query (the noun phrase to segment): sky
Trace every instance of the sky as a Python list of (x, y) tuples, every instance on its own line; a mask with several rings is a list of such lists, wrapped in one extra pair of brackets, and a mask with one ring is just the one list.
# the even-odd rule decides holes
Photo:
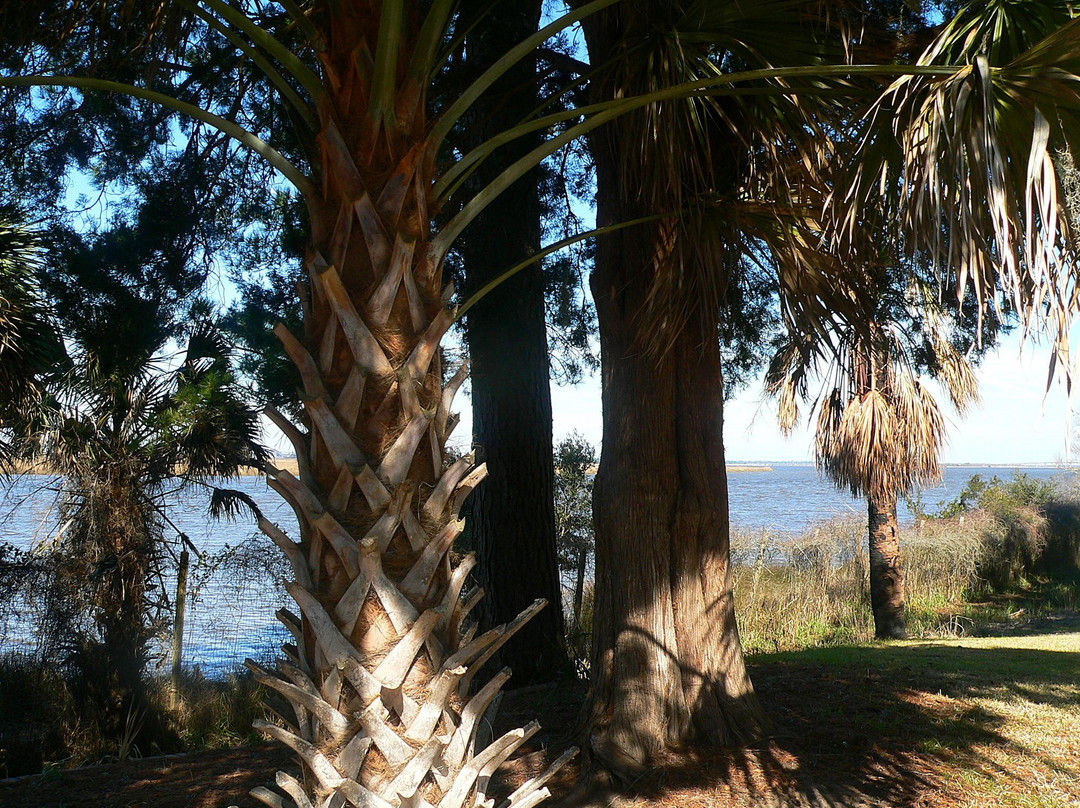
[[(1019, 339), (1013, 335), (1004, 338), (1000, 347), (984, 359), (979, 369), (981, 402), (962, 420), (946, 405), (949, 441), (943, 456), (944, 462), (984, 465), (1057, 464), (1066, 460), (1066, 431), (1070, 421), (1067, 394), (1059, 378), (1047, 394), (1046, 383), (1050, 354), (1049, 346), (1026, 344), (1021, 352)], [(786, 439), (777, 429), (775, 407), (761, 401), (760, 382), (752, 384), (724, 407), (726, 455), (729, 461), (812, 462), (813, 431), (802, 427)], [(599, 375), (595, 374), (576, 386), (553, 386), (553, 432), (556, 442), (576, 430), (599, 448), (602, 431)], [(451, 439), (460, 449), (468, 449), (472, 420), (467, 389), (460, 393), (455, 406), (463, 418)]]

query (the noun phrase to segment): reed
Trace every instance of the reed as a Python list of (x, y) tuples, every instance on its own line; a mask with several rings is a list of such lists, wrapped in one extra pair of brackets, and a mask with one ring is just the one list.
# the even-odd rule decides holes
[[(1045, 557), (1048, 548), (1072, 547), (1071, 572), (1075, 572), (1079, 502), (1069, 491), (1061, 494), (1069, 497), (1036, 503), (1008, 500), (938, 518), (925, 518), (902, 532), (909, 633), (915, 637), (942, 637), (977, 633), (990, 624), (1056, 607), (1073, 607), (1080, 601), (1076, 580), (1068, 578), (1069, 569), (1048, 570)], [(734, 590), (741, 637), (749, 654), (869, 641), (875, 635), (869, 600), (866, 520), (851, 516), (815, 525), (799, 538), (771, 530), (733, 530)]]

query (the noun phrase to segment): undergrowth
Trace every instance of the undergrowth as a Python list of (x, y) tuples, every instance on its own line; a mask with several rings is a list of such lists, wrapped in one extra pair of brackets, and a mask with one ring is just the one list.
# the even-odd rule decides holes
[[(1080, 608), (1080, 499), (1073, 490), (1018, 474), (1012, 482), (974, 476), (957, 498), (932, 514), (913, 503), (919, 522), (901, 531), (909, 632), (912, 637), (960, 636), (980, 633), (993, 624), (1034, 617), (1049, 611)], [(869, 604), (866, 520), (851, 517), (820, 524), (798, 539), (769, 530), (733, 531), (732, 548), (736, 609), (743, 646), (749, 654), (869, 641), (874, 636), (874, 626)]]
[[(125, 740), (135, 733), (126, 733), (118, 742), (102, 740), (106, 737), (77, 699), (65, 678), (56, 670), (26, 656), (8, 655), (0, 659), (0, 778), (159, 753), (157, 749), (143, 749)], [(258, 742), (261, 737), (251, 728), (255, 718), (268, 718), (264, 690), (247, 671), (227, 675), (222, 679), (207, 679), (197, 672), (184, 672), (175, 699), (169, 677), (153, 677), (148, 683), (148, 696), (155, 710), (166, 717), (186, 752), (233, 747)], [(128, 718), (133, 732), (144, 718), (134, 714)]]

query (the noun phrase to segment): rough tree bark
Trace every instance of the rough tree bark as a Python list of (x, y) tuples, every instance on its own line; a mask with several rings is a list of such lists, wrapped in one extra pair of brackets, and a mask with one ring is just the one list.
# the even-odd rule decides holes
[[(351, 804), (364, 807), (457, 808), (495, 805), (486, 794), (493, 771), (536, 731), (536, 724), (510, 732), (485, 747), (481, 740), (489, 710), (511, 672), (504, 670), (476, 691), (476, 673), (544, 603), (537, 602), (509, 624), (481, 633), (470, 615), (482, 593), (462, 593), (476, 557), (453, 560), (449, 551), (463, 527), (459, 508), (486, 473), (471, 454), (450, 464), (444, 444), (457, 419), (449, 410), (466, 371), (460, 367), (444, 386), (440, 341), (454, 319), (441, 278), (443, 257), (430, 233), (436, 165), (425, 115), (425, 83), (396, 65), (410, 64), (406, 52), (388, 66), (378, 61), (382, 3), (357, 1), (325, 4), (313, 18), (326, 35), (319, 55), (327, 91), (319, 106), (319, 184), (306, 195), (313, 230), (306, 261), (311, 287), (304, 306), (305, 335), (293, 335), (282, 325), (276, 331), (303, 378), (307, 434), (275, 412), (269, 413), (295, 445), (300, 476), (269, 468), (270, 485), (290, 503), (300, 523), (298, 542), (261, 517), (260, 526), (289, 557), (296, 580), (288, 587), (302, 614), (278, 613), (294, 638), (275, 674), (247, 661), (258, 680), (281, 695), (292, 708), (281, 713), (284, 724), (257, 722), (262, 731), (295, 749), (303, 764), (304, 783), (280, 772), (276, 782), (300, 808)], [(528, 783), (502, 805), (524, 808), (543, 800), (547, 774)], [(422, 16), (415, 7), (402, 17), (401, 48), (415, 41)], [(254, 793), (269, 806), (287, 805), (280, 796), (262, 788)]]
[[(649, 320), (647, 304), (653, 273), (669, 272), (671, 257), (654, 227), (644, 226), (599, 238), (591, 285), (597, 309), (602, 358), (603, 445), (594, 491), (596, 580), (592, 658), (593, 686), (586, 713), (589, 747), (599, 765), (626, 780), (692, 742), (742, 744), (761, 735), (761, 712), (744, 663), (732, 600), (726, 472), (722, 436), (723, 392), (719, 343), (714, 329), (703, 326), (714, 315), (692, 316), (665, 353), (656, 355), (646, 349), (651, 331), (661, 325)], [(640, 159), (640, 134), (620, 132), (623, 122), (597, 131), (590, 142), (597, 172), (597, 226), (602, 227), (655, 212), (642, 209), (636, 177), (625, 168)], [(584, 22), (592, 64), (603, 64), (620, 44), (617, 16), (599, 17)], [(607, 95), (623, 88), (608, 85)]]
[[(538, 264), (500, 285), (469, 312), (467, 320), (473, 407), (473, 441), (489, 472), (471, 497), (470, 529), (485, 597), (480, 606), (483, 629), (508, 621), (539, 597), (549, 605), (500, 651), (500, 661), (515, 670), (514, 686), (549, 681), (568, 670), (556, 552), (553, 483), (552, 417), (543, 278)], [(468, 292), (476, 291), (502, 272), (540, 249), (539, 173), (534, 170), (506, 190), (497, 204), (484, 211), (466, 230), (462, 247)], [(468, 130), (477, 143), (516, 125), (537, 106), (536, 58), (528, 58), (509, 71), (475, 107), (476, 122)], [(508, 44), (523, 40), (538, 29), (541, 2), (526, 0), (483, 15), (467, 41), (468, 64), (481, 71), (504, 54)], [(476, 173), (479, 188), (541, 142), (539, 132), (501, 148)], [(461, 6), (466, 17), (490, 10), (488, 0), (469, 0)]]
[(904, 585), (898, 526), (896, 497), (879, 502), (872, 496), (868, 496), (869, 552), (869, 571), (871, 602), (875, 625), (875, 634), (878, 639), (903, 639), (907, 636), (904, 601)]
[[(590, 746), (602, 764), (616, 772), (634, 773), (694, 739), (717, 743), (745, 742), (760, 732), (759, 709), (743, 660), (732, 600), (728, 538), (727, 490), (722, 437), (722, 379), (717, 340), (687, 327), (668, 354), (658, 357), (643, 351), (648, 324), (641, 315), (649, 287), (649, 273), (664, 269), (648, 261), (653, 251), (650, 231), (643, 229), (600, 239), (591, 283), (598, 313), (603, 371), (604, 428), (601, 461), (595, 482), (596, 560)], [(625, 219), (632, 213), (620, 198), (614, 154), (598, 137), (594, 151), (598, 173), (598, 225)]]
[[(596, 530), (596, 585), (593, 624), (593, 690), (590, 705), (590, 747), (602, 764), (618, 773), (639, 771), (689, 742), (740, 743), (758, 736), (761, 726), (758, 704), (744, 664), (732, 600), (726, 478), (722, 438), (722, 384), (718, 344), (687, 330), (669, 354), (661, 358), (643, 354), (640, 313), (647, 286), (642, 258), (650, 252), (631, 235), (601, 240), (592, 282), (601, 333), (604, 423), (602, 454), (594, 490)], [(597, 215), (606, 222), (610, 205), (600, 202)]]

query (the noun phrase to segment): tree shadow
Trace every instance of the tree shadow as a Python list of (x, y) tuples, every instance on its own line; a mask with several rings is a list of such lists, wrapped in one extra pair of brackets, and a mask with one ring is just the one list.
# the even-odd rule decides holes
[(994, 709), (993, 702), (1044, 704), (1070, 711), (1079, 709), (1075, 687), (1080, 651), (970, 647), (958, 642), (824, 648), (750, 658), (750, 670), (763, 708), (771, 723), (768, 739), (755, 749), (720, 748), (688, 750), (645, 774), (628, 789), (616, 789), (597, 779), (565, 801), (564, 805), (661, 805), (890, 806), (914, 805), (958, 776), (1019, 783), (1029, 776), (1032, 760), (1052, 776), (1080, 783), (1080, 761), (1055, 758), (1003, 733), (1008, 718)]
[(291, 750), (267, 745), (246, 747), (154, 758), (136, 759), (63, 771), (59, 770), (0, 783), (0, 804), (7, 808), (39, 808), (43, 806), (63, 806), (67, 808), (135, 808), (146, 806), (157, 808), (223, 808), (230, 805), (251, 808), (263, 805), (247, 793), (256, 786), (272, 783), (274, 772), (280, 769), (297, 773)]

